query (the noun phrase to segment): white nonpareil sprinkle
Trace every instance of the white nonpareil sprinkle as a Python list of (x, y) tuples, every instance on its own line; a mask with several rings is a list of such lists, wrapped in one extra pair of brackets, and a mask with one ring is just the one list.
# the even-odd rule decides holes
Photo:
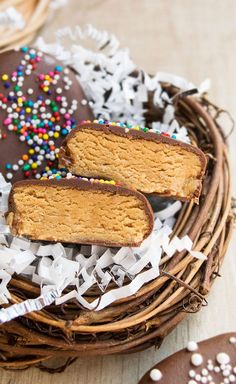
[(232, 344), (236, 344), (236, 337), (230, 337), (229, 342)]
[(213, 371), (214, 367), (213, 364), (208, 364), (207, 367), (208, 371)]
[(203, 362), (203, 357), (202, 355), (198, 353), (194, 353), (191, 357), (191, 363), (195, 366), (200, 366)]
[(216, 355), (216, 359), (219, 364), (228, 364), (230, 362), (230, 358), (229, 355), (224, 352), (221, 352)]
[(189, 372), (189, 376), (190, 378), (194, 378), (196, 375), (195, 371), (194, 370), (190, 370)]
[(156, 369), (152, 369), (150, 372), (150, 377), (152, 381), (157, 382), (161, 380), (163, 376), (160, 370)]
[(209, 372), (208, 371), (206, 368), (203, 368), (201, 372), (203, 376), (207, 376)]
[(13, 178), (13, 174), (11, 173), (7, 173), (6, 176), (7, 179), (10, 180)]
[(189, 341), (187, 345), (187, 349), (189, 352), (193, 352), (197, 350), (198, 348), (198, 346), (196, 342), (194, 341)]

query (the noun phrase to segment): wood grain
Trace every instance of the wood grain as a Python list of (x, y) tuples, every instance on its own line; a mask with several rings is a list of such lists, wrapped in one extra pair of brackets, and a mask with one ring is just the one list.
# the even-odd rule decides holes
[[(134, 60), (138, 65), (151, 73), (158, 71), (168, 71), (181, 75), (198, 84), (207, 77), (212, 79), (211, 98), (218, 104), (229, 110), (236, 120), (236, 78), (235, 74), (236, 62), (236, 25), (235, 21), (236, 7), (236, 0), (180, 0), (176, 1), (172, 0), (69, 0), (67, 9), (58, 10), (41, 32), (44, 37), (53, 41), (53, 32), (63, 26), (90, 23), (99, 28), (115, 33), (124, 47), (128, 46)], [(208, 299), (208, 306), (199, 313), (191, 316), (168, 336), (159, 352), (153, 348), (139, 354), (117, 357), (101, 357), (84, 360), (80, 359), (68, 369), (65, 373), (52, 375), (33, 369), (20, 372), (11, 372), (1, 371), (1, 384), (29, 384), (33, 383), (54, 384), (68, 383), (73, 384), (135, 384), (145, 371), (158, 361), (186, 345), (187, 340), (191, 339), (198, 340), (216, 335), (220, 333), (235, 330), (236, 324), (236, 256), (235, 252), (236, 238), (235, 231), (222, 271), (222, 277), (217, 280)], [(236, 132), (229, 139), (234, 177), (233, 188), (236, 196), (236, 173), (235, 169)]]

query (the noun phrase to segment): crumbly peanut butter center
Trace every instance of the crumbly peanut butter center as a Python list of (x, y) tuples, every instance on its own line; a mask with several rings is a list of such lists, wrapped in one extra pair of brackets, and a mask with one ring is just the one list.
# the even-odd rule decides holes
[(145, 193), (157, 193), (187, 198), (191, 198), (201, 185), (201, 162), (196, 153), (191, 152), (180, 146), (176, 145), (169, 145), (165, 143), (134, 138), (128, 138), (101, 131), (92, 130), (86, 129), (77, 131), (75, 135), (68, 140), (67, 146), (71, 161), (68, 165), (71, 172), (80, 175), (91, 177), (100, 177), (115, 180), (132, 186), (132, 187)]
[(29, 184), (23, 188), (15, 188), (13, 196), (14, 206), (14, 211), (8, 215), (8, 221), (14, 234), (19, 235), (26, 236), (32, 239), (78, 243), (96, 243), (96, 242), (125, 244), (130, 243), (140, 243), (148, 232), (150, 228), (150, 224), (149, 219), (145, 210), (145, 203), (135, 195), (121, 194), (113, 192), (94, 190), (80, 190), (76, 188), (71, 188), (38, 186)]

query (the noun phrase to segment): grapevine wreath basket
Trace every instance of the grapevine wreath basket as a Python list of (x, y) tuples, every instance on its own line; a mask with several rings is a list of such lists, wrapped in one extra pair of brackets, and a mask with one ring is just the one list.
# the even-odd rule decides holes
[[(219, 124), (219, 116), (223, 111), (210, 102), (205, 93), (201, 95), (194, 95), (196, 90), (192, 89), (184, 92), (171, 82), (161, 82), (162, 91), (173, 104), (176, 120), (180, 126), (185, 126), (192, 143), (200, 147), (208, 157), (208, 163), (199, 205), (192, 203), (184, 203), (176, 214), (171, 238), (183, 238), (187, 235), (192, 240), (194, 255), (190, 250), (176, 251), (171, 257), (163, 251), (159, 264), (160, 272), (159, 276), (143, 284), (134, 294), (125, 296), (112, 302), (102, 309), (97, 310), (101, 296), (101, 291), (96, 283), (83, 296), (88, 304), (98, 299), (96, 308), (89, 310), (73, 298), (58, 305), (53, 302), (40, 310), (26, 313), (8, 322), (2, 322), (0, 329), (0, 366), (9, 369), (23, 369), (33, 365), (46, 370), (46, 361), (54, 357), (63, 357), (67, 361), (58, 371), (64, 368), (78, 357), (130, 353), (139, 351), (154, 345), (158, 348), (167, 334), (190, 313), (195, 312), (207, 304), (206, 298), (216, 277), (217, 277), (227, 249), (233, 225), (233, 216), (231, 212), (231, 196), (230, 189), (231, 179), (224, 127)], [(14, 274), (8, 284), (8, 289), (10, 293), (9, 304), (3, 304), (4, 309), (14, 304), (19, 304), (26, 300), (40, 298), (40, 287), (25, 276)], [(155, 92), (149, 89), (148, 97), (144, 104), (145, 125), (151, 127), (152, 123), (162, 120), (162, 111), (155, 101)], [(106, 292), (112, 291), (116, 284), (112, 280), (106, 288)], [(135, 79), (141, 76), (139, 71), (133, 71), (130, 76)], [(123, 287), (130, 283), (127, 275), (123, 283)], [(192, 257), (201, 253), (206, 257)], [(66, 287), (66, 293), (70, 292), (70, 287)]]
[(1, 34), (0, 47), (0, 51), (6, 50), (16, 46), (20, 46), (28, 43), (33, 40), (37, 32), (42, 26), (45, 22), (47, 17), (49, 8), (50, 0), (2, 0), (0, 6), (0, 30)]

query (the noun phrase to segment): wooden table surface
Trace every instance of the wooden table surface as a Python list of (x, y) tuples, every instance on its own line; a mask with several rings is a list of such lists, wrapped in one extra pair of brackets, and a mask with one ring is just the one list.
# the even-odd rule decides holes
[[(135, 62), (151, 73), (158, 71), (167, 71), (184, 76), (196, 84), (208, 77), (212, 80), (211, 96), (213, 100), (223, 107), (229, 110), (236, 120), (236, 113), (236, 4), (235, 0), (86, 0), (68, 0), (68, 6), (56, 12), (42, 31), (42, 35), (47, 39), (53, 40), (53, 32), (59, 28), (68, 25), (72, 26), (78, 24), (82, 26), (90, 23), (98, 28), (107, 30), (116, 34), (123, 46), (128, 46)], [(189, 339), (199, 340), (224, 332), (236, 330), (236, 256), (235, 252), (236, 240), (235, 230), (222, 270), (222, 278), (217, 279), (209, 298), (207, 307), (203, 308), (200, 313), (191, 315), (168, 336), (159, 351), (153, 348), (143, 352), (132, 355), (117, 357), (99, 357), (86, 360), (80, 359), (70, 367), (64, 373), (51, 375), (35, 369), (19, 372), (1, 371), (1, 384), (39, 384), (60, 384), (64, 383), (73, 384), (136, 384), (141, 375), (155, 363), (168, 355), (185, 346)], [(236, 170), (235, 166), (236, 132), (228, 139), (231, 149), (232, 169), (234, 177), (233, 183), (234, 195), (236, 195)]]

